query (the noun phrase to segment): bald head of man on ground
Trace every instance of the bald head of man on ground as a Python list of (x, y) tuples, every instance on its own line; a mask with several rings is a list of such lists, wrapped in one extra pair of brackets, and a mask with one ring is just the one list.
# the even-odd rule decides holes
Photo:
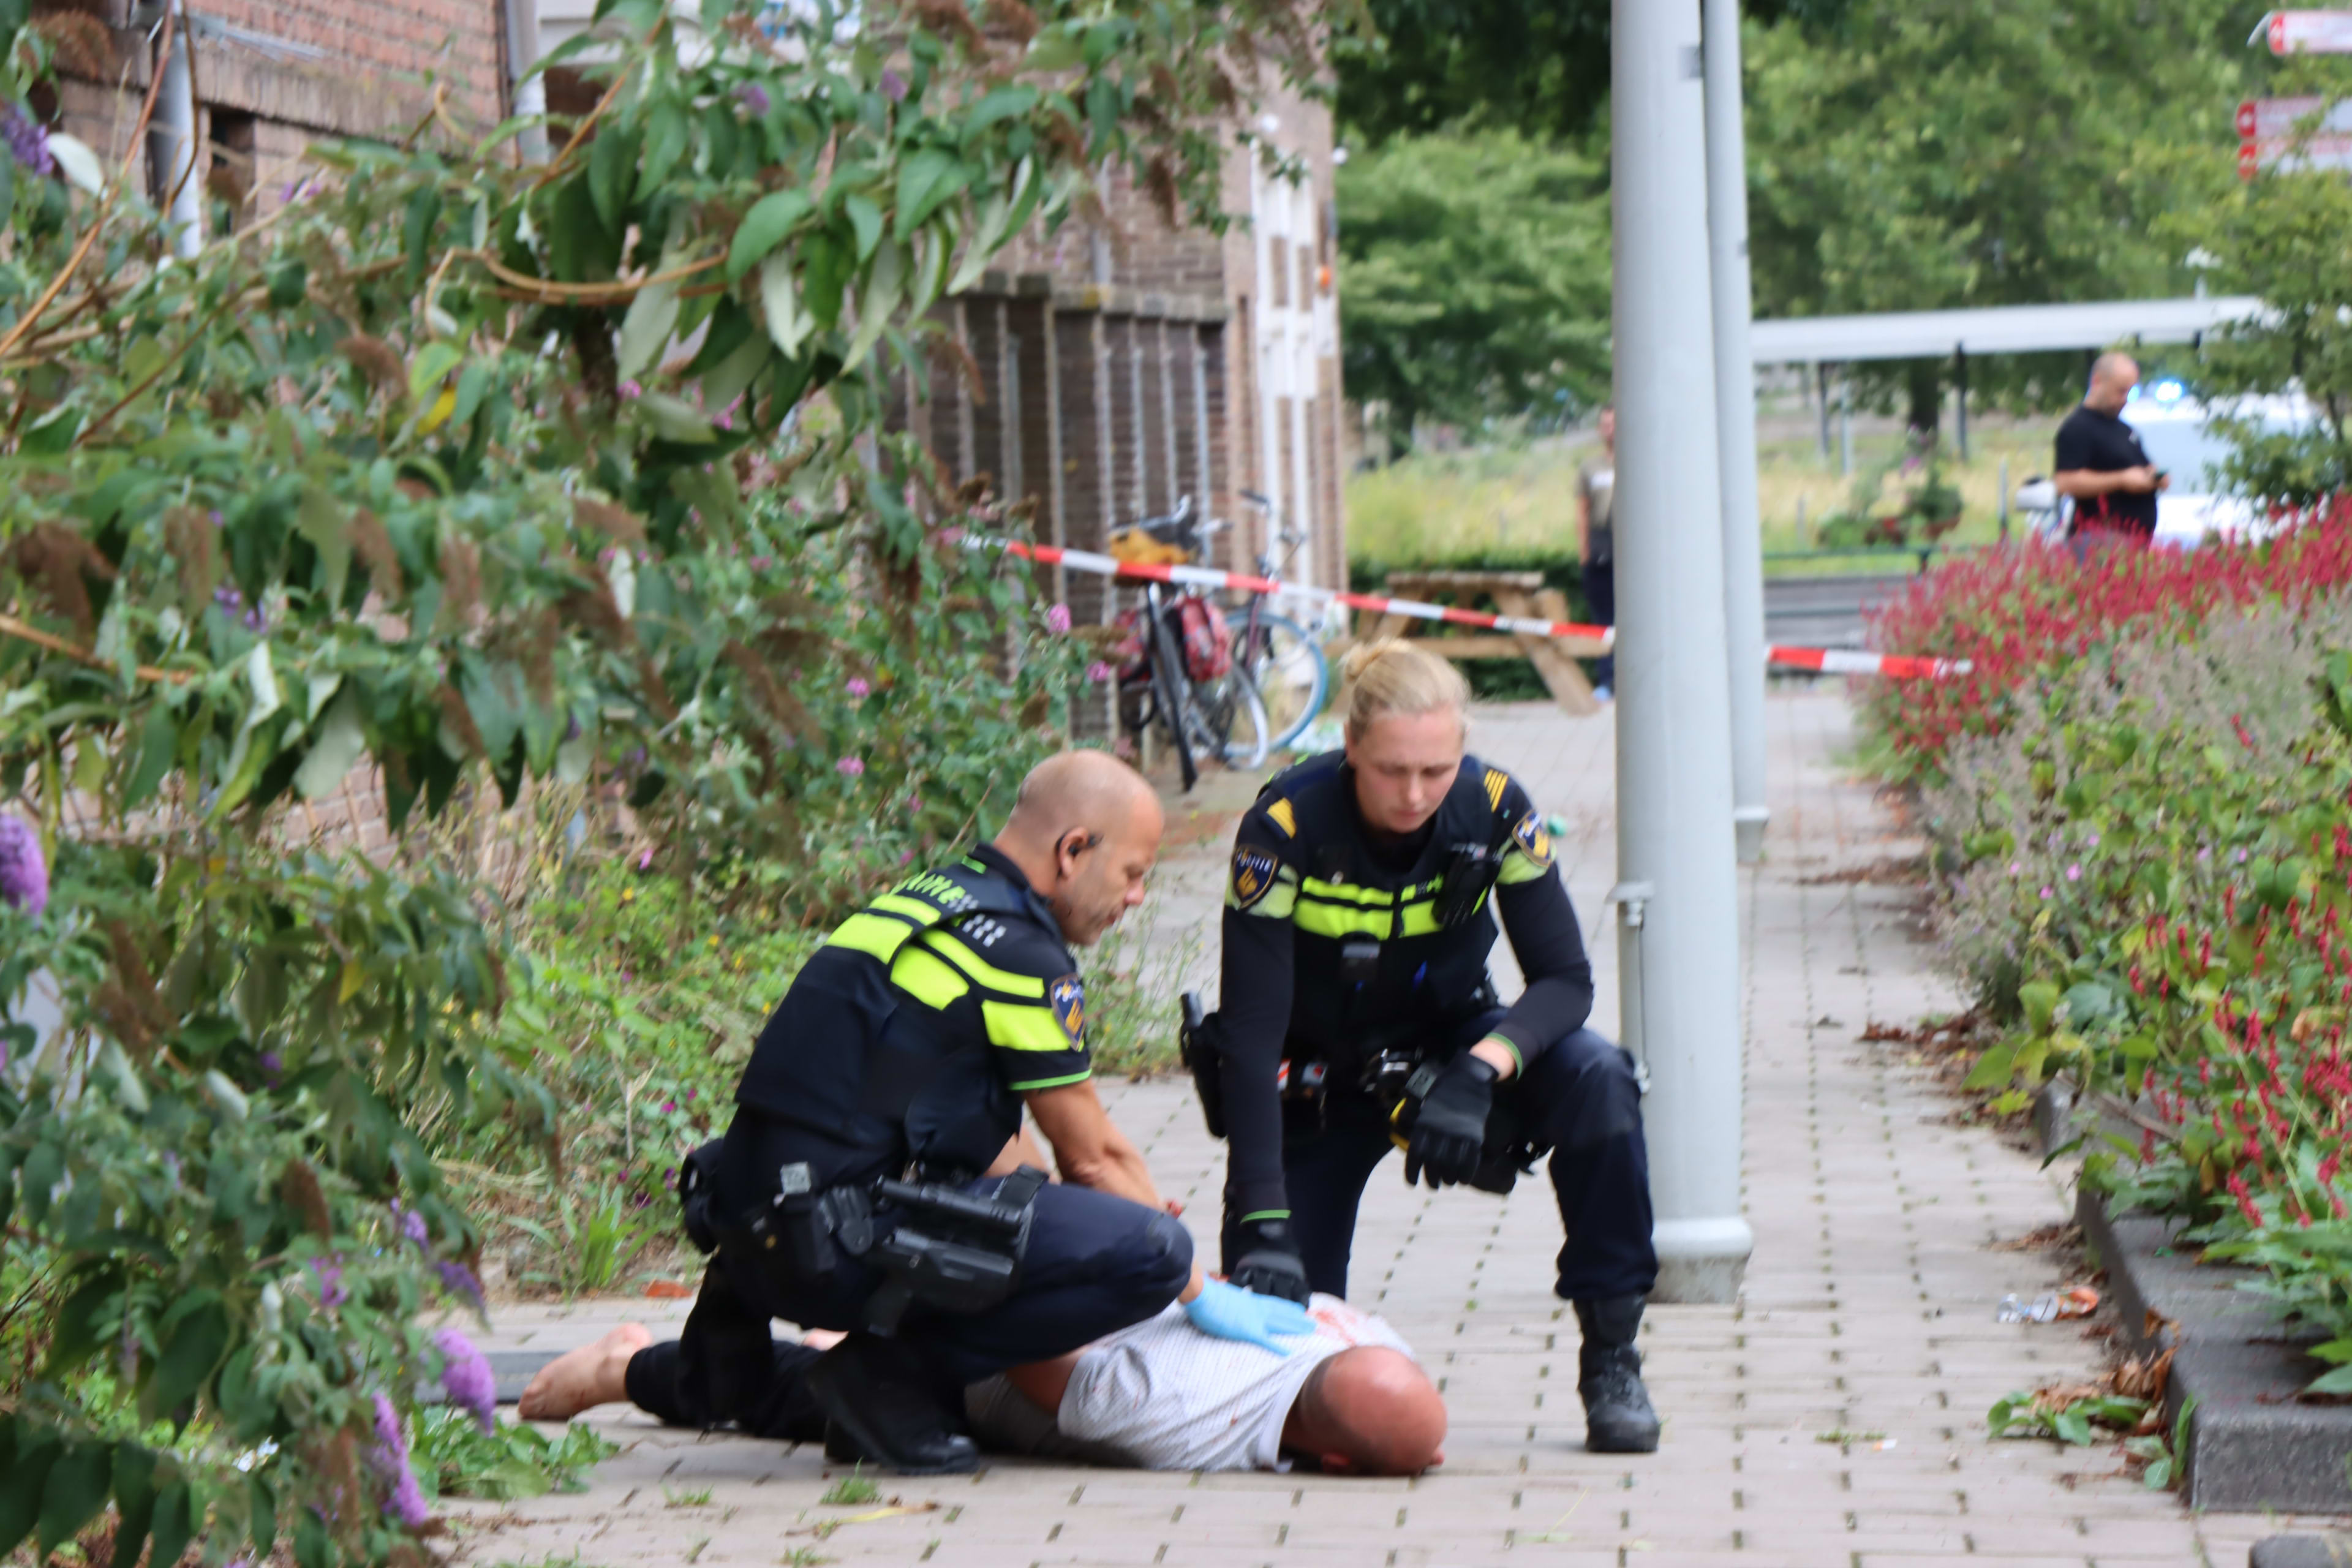
[(992, 842), (996, 849), (1015, 864), (1053, 913), (1066, 940), (1074, 946), (1091, 946), (1145, 897), (1145, 880), (1156, 858), (1164, 826), (1164, 813), (1151, 786), (1129, 765), (1101, 751), (1066, 751), (1045, 760), (1024, 778), (1003, 829)]

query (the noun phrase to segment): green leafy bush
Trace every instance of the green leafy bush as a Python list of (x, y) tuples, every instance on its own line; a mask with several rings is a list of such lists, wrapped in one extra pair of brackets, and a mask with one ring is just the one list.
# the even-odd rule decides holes
[(2352, 909), (2352, 603), (2340, 598), (2216, 619), (2191, 641), (2126, 638), (2105, 658), (2044, 684), (2007, 731), (1956, 745), (1948, 781), (1926, 795), (1927, 819), (1937, 838), (1949, 952), (2006, 1031), (1976, 1064), (1968, 1086), (1990, 1090), (2069, 1078), (2084, 1104), (2084, 1179), (2133, 1204), (2188, 1217), (2189, 1239), (2264, 1271), (2254, 1287), (2321, 1336), (2315, 1392), (2352, 1391), (2352, 1238), (2341, 1168), (2352, 1123), (2352, 1074), (2344, 1037), (2352, 1018), (2352, 961), (2344, 929)]
[(499, 1423), (487, 1431), (466, 1412), (436, 1406), (419, 1414), (412, 1456), (425, 1490), (434, 1497), (463, 1496), (505, 1500), (584, 1489), (584, 1472), (619, 1449), (583, 1424), (568, 1426), (560, 1438), (551, 1440), (527, 1424)]
[[(415, 1558), (425, 1517), (408, 1435), (415, 1389), (450, 1370), (418, 1311), (477, 1299), (479, 1228), (442, 1181), (441, 1156), (559, 1148), (563, 1127), (522, 1002), (547, 998), (473, 861), (441, 855), (436, 828), (542, 790), (583, 789), (629, 819), (693, 930), (703, 909), (794, 906), (778, 925), (820, 921), (929, 843), (951, 840), (1049, 743), (1076, 653), (1045, 638), (1028, 578), (961, 540), (1020, 526), (985, 498), (945, 495), (920, 445), (883, 427), (886, 378), (919, 370), (927, 312), (1027, 225), (1056, 223), (1116, 166), (1178, 210), (1214, 217), (1232, 62), (1268, 56), (1302, 80), (1313, 61), (1306, 19), (1280, 0), (1019, 8), (1024, 37), (988, 37), (962, 5), (865, 8), (849, 32), (822, 5), (780, 44), (736, 0), (708, 0), (701, 42), (684, 51), (660, 0), (602, 0), (583, 70), (610, 85), (543, 167), (511, 161), (512, 124), (477, 137), (439, 112), (401, 140), (314, 148), (327, 174), (268, 219), (170, 265), (154, 213), (84, 152), (0, 188), (0, 803), (35, 824), (57, 879), (44, 910), (0, 898), (0, 1001), (13, 1015), (37, 973), (54, 977), (67, 1027), (42, 1043), (13, 1025), (0, 1094), (0, 1275), (18, 1291), (5, 1331), (36, 1354), (0, 1366), (0, 1555), (29, 1535), (45, 1553), (114, 1507), (117, 1563), (290, 1551), (302, 1568)], [(380, 769), (390, 844), (373, 855), (310, 847), (292, 808)], [(22, 5), (0, 5), (0, 110), (19, 116), (47, 62)]]

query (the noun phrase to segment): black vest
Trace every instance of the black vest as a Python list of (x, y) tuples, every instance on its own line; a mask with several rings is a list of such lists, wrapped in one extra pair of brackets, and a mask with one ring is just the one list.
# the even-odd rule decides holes
[(802, 969), (760, 1036), (736, 1095), (739, 1103), (806, 1134), (805, 1142), (787, 1139), (792, 1155), (809, 1161), (817, 1187), (880, 1172), (895, 1174), (911, 1162), (940, 1173), (984, 1170), (1021, 1126), (1022, 1100), (1002, 1081), (973, 1006), (937, 1011), (892, 983), (892, 960), (916, 932), (986, 917), (1043, 926), (1057, 945), (1061, 935), (1034, 895), (1002, 875), (968, 860), (913, 877), (845, 921)]
[[(1474, 916), (1448, 929), (1437, 925), (1433, 912), (1449, 859), (1465, 844), (1498, 849), (1509, 828), (1499, 815), (1507, 775), (1466, 756), (1413, 866), (1402, 872), (1383, 868), (1366, 842), (1343, 752), (1311, 758), (1272, 780), (1260, 796), (1287, 799), (1296, 834), (1285, 858), (1297, 871), (1300, 884), (1293, 911), (1294, 989), (1286, 1055), (1347, 1066), (1474, 1013), (1491, 1000), (1486, 962), (1496, 934), (1489, 893)], [(1345, 955), (1350, 939), (1377, 941), (1378, 958), (1369, 979), (1359, 983), (1347, 973)]]

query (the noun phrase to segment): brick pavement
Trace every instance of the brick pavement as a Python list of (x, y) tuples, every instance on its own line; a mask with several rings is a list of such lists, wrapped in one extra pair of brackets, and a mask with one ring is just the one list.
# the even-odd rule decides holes
[[(1940, 1093), (1893, 1054), (1855, 1040), (1867, 1020), (1904, 1021), (1953, 1005), (1914, 928), (1913, 889), (1838, 877), (1914, 851), (1864, 787), (1838, 774), (1848, 711), (1833, 694), (1793, 694), (1772, 700), (1774, 812), (1768, 865), (1746, 878), (1747, 1203), (1759, 1243), (1740, 1306), (1654, 1308), (1643, 1335), (1665, 1440), (1655, 1457), (1592, 1457), (1582, 1452), (1573, 1320), (1547, 1289), (1559, 1219), (1540, 1179), (1507, 1198), (1409, 1192), (1392, 1167), (1375, 1177), (1357, 1247), (1356, 1299), (1393, 1320), (1442, 1383), (1453, 1416), (1444, 1468), (1416, 1481), (1130, 1473), (992, 1461), (975, 1478), (888, 1482), (883, 1493), (920, 1510), (877, 1519), (817, 1500), (837, 1471), (812, 1449), (666, 1432), (629, 1411), (594, 1416), (625, 1448), (582, 1495), (470, 1510), (462, 1553), (470, 1563), (697, 1564), (716, 1568), (814, 1562), (997, 1564), (1552, 1565), (1803, 1564), (2242, 1564), (2250, 1541), (2298, 1521), (2193, 1514), (2120, 1477), (2114, 1451), (1987, 1441), (1981, 1415), (2001, 1393), (2095, 1367), (2097, 1349), (2070, 1327), (1996, 1324), (1994, 1302), (2060, 1282), (2049, 1258), (1986, 1247), (2066, 1215), (2063, 1183), (1990, 1132), (1951, 1125)], [(1600, 902), (1612, 878), (1611, 726), (1533, 705), (1482, 710), (1473, 743), (1570, 821), (1561, 855), (1580, 910), (1595, 931), (1601, 1027), (1614, 1020), (1614, 954)], [(1112, 1107), (1212, 1248), (1222, 1159), (1184, 1087), (1165, 1081), (1111, 1087)], [(654, 1302), (506, 1312), (499, 1343), (570, 1344)]]

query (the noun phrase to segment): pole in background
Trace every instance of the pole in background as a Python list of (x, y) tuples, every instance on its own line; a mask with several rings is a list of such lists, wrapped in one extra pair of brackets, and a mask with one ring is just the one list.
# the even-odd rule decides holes
[(1843, 476), (1851, 477), (1853, 471), (1853, 419), (1852, 383), (1850, 367), (1842, 367), (1839, 381), (1839, 433), (1842, 469)]
[(1769, 816), (1764, 709), (1766, 641), (1757, 468), (1755, 372), (1750, 349), (1751, 300), (1742, 103), (1741, 58), (1738, 0), (1704, 0), (1705, 130), (1714, 348), (1733, 790), (1737, 856), (1742, 865), (1760, 861)]
[(1955, 351), (1956, 391), (1956, 442), (1959, 458), (1964, 464), (1969, 458), (1968, 415), (1968, 358), (1964, 344), (1958, 344)]
[(1614, 0), (1612, 27), (1613, 322), (1618, 417), (1617, 868), (1620, 921), (1639, 921), (1638, 939), (1620, 943), (1621, 994), (1638, 997), (1638, 1039), (1627, 1042), (1652, 1079), (1647, 1127), (1662, 1301), (1732, 1301), (1754, 1237), (1740, 1211), (1742, 1051), (1727, 654), (1722, 621), (1687, 609), (1723, 604), (1724, 582), (1706, 201), (1705, 111), (1697, 7)]
[(2006, 457), (2000, 461), (1997, 502), (2000, 541), (2004, 543), (2008, 542), (2011, 533), (2011, 517), (2010, 463)]
[(152, 192), (158, 208), (164, 212), (173, 255), (192, 259), (202, 249), (204, 238), (204, 174), (195, 168), (198, 138), (190, 51), (192, 46), (191, 19), (183, 3), (173, 17), (168, 47), (158, 50), (152, 66), (162, 77), (147, 138), (147, 161)]
[(1829, 369), (1825, 363), (1815, 362), (1813, 372), (1819, 426), (1818, 450), (1820, 461), (1825, 466), (1830, 460), (1832, 447), (1831, 426), (1831, 409), (1829, 393)]
[[(511, 95), (511, 113), (518, 117), (543, 117), (547, 111), (544, 75), (536, 70), (541, 53), (536, 0), (505, 0), (504, 9)], [(550, 152), (544, 122), (526, 126), (516, 137), (517, 151), (523, 163), (544, 163)]]

